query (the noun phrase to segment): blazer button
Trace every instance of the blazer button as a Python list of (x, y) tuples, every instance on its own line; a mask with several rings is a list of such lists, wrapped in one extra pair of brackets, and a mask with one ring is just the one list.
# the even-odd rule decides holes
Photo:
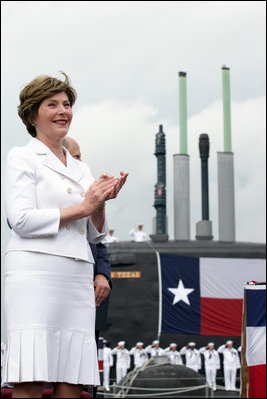
[(68, 187), (67, 190), (68, 193), (71, 194), (72, 194), (72, 188)]
[(65, 176), (64, 175), (60, 175), (61, 180), (62, 179), (65, 179)]
[(80, 193), (81, 197), (85, 197), (85, 192), (84, 191), (80, 191)]
[(70, 230), (71, 226), (71, 224), (69, 223), (66, 225), (66, 229), (69, 230)]
[(85, 230), (82, 228), (80, 228), (79, 231), (80, 234), (83, 235), (85, 234)]

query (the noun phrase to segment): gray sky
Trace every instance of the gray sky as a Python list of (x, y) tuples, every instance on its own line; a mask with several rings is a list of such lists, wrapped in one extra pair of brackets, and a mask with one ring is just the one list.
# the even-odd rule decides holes
[[(198, 138), (201, 133), (208, 133), (210, 138), (210, 218), (213, 223), (213, 237), (218, 240), (217, 183), (217, 151), (223, 151), (221, 66), (225, 64), (231, 68), (232, 117), (233, 150), (235, 155), (236, 219), (236, 237), (238, 241), (265, 242), (265, 108), (266, 104), (265, 83), (265, 39), (266, 33), (265, 2), (165, 1), (119, 1), (71, 1), (67, 2), (55, 1), (5, 1), (1, 3), (2, 13), (2, 171), (4, 171), (6, 155), (9, 149), (15, 145), (25, 145), (30, 138), (17, 114), (18, 96), (22, 87), (39, 74), (58, 76), (61, 69), (68, 74), (78, 94), (70, 135), (79, 141), (84, 159), (90, 166), (96, 178), (103, 170), (118, 175), (120, 170), (128, 171), (130, 175), (124, 190), (116, 201), (110, 201), (108, 208), (109, 223), (120, 240), (129, 240), (128, 232), (137, 222), (143, 222), (147, 232), (151, 234), (151, 224), (155, 211), (153, 207), (154, 185), (156, 181), (156, 160), (153, 155), (155, 138), (159, 124), (163, 124), (167, 142), (167, 182), (169, 234), (173, 239), (173, 190), (172, 155), (179, 152), (178, 85), (178, 71), (187, 71), (188, 121), (188, 146), (190, 157), (191, 189), (191, 239), (195, 237), (197, 223), (201, 218), (200, 175), (200, 161), (198, 151)], [(2, 217), (3, 245), (5, 246), (9, 233)]]

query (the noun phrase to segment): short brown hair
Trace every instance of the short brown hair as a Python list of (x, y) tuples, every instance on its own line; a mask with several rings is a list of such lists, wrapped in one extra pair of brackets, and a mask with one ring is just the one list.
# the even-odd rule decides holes
[(42, 101), (47, 98), (57, 93), (61, 92), (65, 92), (70, 102), (71, 107), (74, 104), (77, 96), (76, 91), (70, 85), (70, 78), (63, 72), (59, 72), (64, 75), (65, 79), (64, 81), (49, 76), (43, 75), (37, 77), (24, 87), (20, 93), (19, 100), (20, 98), (20, 104), (18, 107), (18, 115), (22, 120), (26, 127), (29, 133), (34, 137), (36, 137), (36, 130), (32, 123), (37, 115), (39, 107)]

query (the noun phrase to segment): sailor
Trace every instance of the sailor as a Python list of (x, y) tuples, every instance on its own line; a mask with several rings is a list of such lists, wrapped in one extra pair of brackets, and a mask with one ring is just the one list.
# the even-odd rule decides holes
[(110, 391), (109, 384), (110, 386), (110, 369), (113, 365), (114, 364), (113, 360), (113, 356), (111, 352), (111, 348), (108, 347), (108, 343), (105, 339), (103, 342), (103, 388), (104, 386), (105, 390)]
[(216, 389), (216, 376), (217, 372), (220, 368), (220, 358), (218, 353), (215, 349), (215, 346), (213, 342), (209, 342), (207, 346), (200, 348), (199, 351), (204, 356), (205, 362), (205, 371), (207, 384), (215, 391)]
[(141, 242), (148, 241), (149, 239), (147, 233), (146, 234), (143, 230), (143, 224), (140, 223), (136, 226), (138, 227), (133, 228), (129, 233), (130, 236), (133, 236), (133, 241), (137, 242)]
[(151, 357), (161, 356), (164, 355), (164, 349), (160, 348), (160, 344), (158, 340), (154, 340), (152, 343), (152, 345), (147, 346), (145, 349), (146, 353), (150, 354)]
[(126, 376), (127, 372), (127, 371), (130, 367), (130, 357), (129, 352), (125, 347), (125, 341), (119, 341), (117, 347), (112, 350), (111, 353), (113, 355), (117, 355), (116, 370), (116, 379), (117, 385), (122, 379), (122, 378)]
[(186, 361), (186, 367), (190, 368), (198, 372), (199, 369), (201, 369), (201, 357), (199, 351), (195, 348), (196, 346), (197, 345), (193, 342), (189, 342), (188, 345), (184, 346), (180, 351), (181, 356), (182, 355), (185, 355)]
[(218, 353), (222, 353), (224, 358), (224, 371), (225, 389), (228, 390), (236, 390), (236, 377), (237, 369), (240, 368), (240, 361), (239, 357), (238, 352), (234, 347), (233, 349), (233, 341), (229, 340), (226, 343), (218, 348)]
[(130, 353), (130, 355), (134, 356), (134, 362), (135, 368), (141, 367), (148, 359), (148, 356), (144, 348), (144, 346), (143, 342), (137, 342), (135, 347), (132, 348), (129, 353)]
[(111, 243), (118, 242), (118, 238), (113, 235), (114, 234), (114, 230), (113, 229), (109, 229), (107, 236), (106, 236), (102, 242), (102, 243), (107, 244)]
[(169, 347), (164, 350), (165, 354), (170, 358), (172, 364), (177, 365), (183, 365), (182, 357), (181, 356), (179, 352), (178, 350), (177, 352), (177, 344), (173, 343), (171, 343)]

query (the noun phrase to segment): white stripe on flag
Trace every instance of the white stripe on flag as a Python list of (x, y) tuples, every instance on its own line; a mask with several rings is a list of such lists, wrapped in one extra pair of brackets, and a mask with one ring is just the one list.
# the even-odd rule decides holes
[(246, 358), (248, 366), (254, 366), (259, 365), (266, 364), (266, 326), (262, 327), (246, 327)]
[(257, 281), (261, 282), (266, 280), (266, 259), (252, 259), (218, 258), (200, 258), (200, 293), (201, 297), (210, 298), (221, 298), (242, 299), (243, 297), (244, 284), (250, 281)]

